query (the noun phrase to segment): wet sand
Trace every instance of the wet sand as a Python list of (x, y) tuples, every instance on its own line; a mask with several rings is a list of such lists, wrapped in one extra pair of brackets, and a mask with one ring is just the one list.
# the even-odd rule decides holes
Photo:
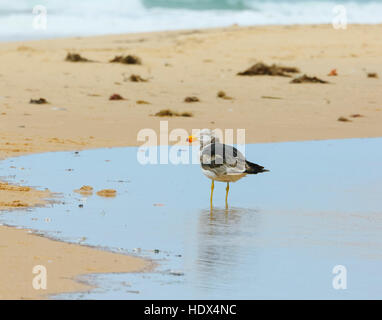
[[(135, 272), (150, 268), (151, 263), (142, 259), (109, 252), (89, 247), (76, 245), (50, 240), (34, 234), (30, 231), (0, 226), (0, 257), (2, 257), (0, 280), (1, 285), (0, 292), (0, 299), (43, 299), (52, 294), (86, 291), (92, 288), (90, 284), (76, 280), (78, 275), (105, 273)], [(48, 190), (38, 190), (34, 188), (9, 184), (2, 182), (0, 186), (0, 210), (7, 210), (16, 215), (18, 210), (38, 206), (48, 206), (50, 201), (55, 200), (55, 195)], [(33, 267), (41, 264), (48, 269), (48, 284), (46, 290), (35, 290), (32, 285), (33, 278), (37, 275), (32, 273)]]
[[(382, 77), (380, 31), (381, 25), (369, 26), (349, 26), (348, 30), (335, 30), (330, 26), (290, 26), (213, 29), (209, 30), (152, 33), (38, 41), (0, 44), (0, 56), (3, 65), (0, 74), (0, 158), (40, 152), (137, 145), (137, 132), (143, 128), (159, 129), (159, 120), (169, 120), (169, 130), (176, 128), (246, 128), (246, 143), (364, 137), (377, 137), (382, 135), (382, 95), (379, 78), (368, 78), (367, 73), (377, 73)], [(15, 270), (23, 267), (24, 252), (37, 257), (42, 247), (46, 256), (53, 257), (68, 245), (32, 236), (22, 231), (2, 228), (0, 235), (9, 253), (19, 251), (1, 270), (5, 282), (10, 274), (19, 279), (30, 276), (29, 271), (18, 276)], [(300, 68), (302, 74), (319, 77), (331, 84), (289, 84), (291, 78), (265, 76), (241, 77), (236, 74), (261, 61), (270, 64), (275, 63)], [(42, 205), (46, 194), (30, 199), (21, 192), (15, 196), (13, 190), (1, 190), (0, 202), (7, 207), (12, 204)], [(100, 261), (109, 262), (111, 257), (118, 257), (126, 262), (124, 271), (138, 270), (144, 263), (135, 264), (127, 258), (87, 248), (89, 254), (99, 255)], [(117, 55), (135, 54), (141, 58), (142, 65), (127, 65), (107, 62)], [(86, 272), (86, 268), (64, 265), (57, 269), (57, 280)], [(163, 109), (170, 109), (178, 113), (191, 112), (193, 117), (158, 118), (152, 115)], [(40, 293), (25, 291), (22, 286), (14, 285), (13, 297), (39, 297)], [(65, 58), (68, 52), (75, 52), (96, 62), (66, 62)], [(71, 285), (59, 287), (63, 291), (77, 290), (79, 285), (72, 281)], [(29, 104), (30, 99), (45, 98), (49, 104)], [(134, 73), (148, 82), (132, 82), (129, 77)], [(196, 96), (200, 101), (192, 103), (184, 103), (185, 97)], [(219, 99), (216, 94), (222, 90), (233, 99)], [(109, 101), (112, 94), (120, 94), (125, 100)], [(113, 267), (105, 265), (101, 272), (113, 272)], [(338, 76), (327, 76), (333, 68), (337, 70)], [(0, 297), (6, 297), (4, 289), (11, 286), (5, 285), (0, 292)], [(69, 262), (75, 256), (75, 252), (66, 254)], [(351, 114), (360, 114), (364, 117), (350, 118)], [(73, 251), (86, 249), (72, 245)], [(342, 116), (352, 121), (337, 121)]]
[(6, 182), (0, 182), (0, 210), (11, 210), (17, 208), (21, 208), (38, 206), (42, 206), (47, 204), (46, 198), (48, 198), (52, 196), (49, 190), (37, 190), (33, 188), (29, 187), (13, 185)]
[[(75, 280), (78, 275), (101, 273), (137, 272), (149, 267), (149, 263), (142, 259), (108, 252), (88, 247), (55, 241), (31, 234), (24, 230), (19, 230), (3, 226), (0, 230), (1, 241), (0, 252), (2, 258), (0, 282), (1, 280), (0, 299), (41, 299), (48, 298), (48, 295), (66, 292), (66, 293), (90, 290), (92, 288), (89, 284)], [(35, 290), (32, 285), (33, 278), (37, 275), (32, 273), (33, 268), (38, 265), (44, 265), (47, 269), (47, 290)]]

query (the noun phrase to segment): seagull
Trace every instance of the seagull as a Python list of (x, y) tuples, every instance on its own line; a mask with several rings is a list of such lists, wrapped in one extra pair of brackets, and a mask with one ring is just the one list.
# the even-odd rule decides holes
[(211, 187), (210, 206), (213, 207), (213, 201), (214, 181), (227, 182), (226, 191), (226, 196), (225, 200), (226, 208), (228, 208), (228, 203), (229, 183), (237, 181), (249, 174), (256, 174), (270, 171), (264, 168), (264, 167), (246, 160), (243, 154), (234, 147), (229, 145), (222, 144), (214, 131), (207, 129), (202, 129), (197, 136), (189, 136), (187, 140), (191, 143), (198, 140), (200, 141), (200, 158), (201, 170), (205, 176), (212, 180)]

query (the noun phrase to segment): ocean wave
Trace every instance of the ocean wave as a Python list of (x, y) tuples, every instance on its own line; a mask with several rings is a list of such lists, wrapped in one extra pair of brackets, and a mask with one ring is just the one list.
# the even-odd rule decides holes
[(33, 25), (33, 18), (32, 9), (36, 2), (32, 0), (0, 0), (0, 40), (17, 40), (56, 37), (79, 36), (136, 32), (229, 26), (233, 24), (244, 25), (297, 24), (331, 23), (334, 16), (333, 9), (336, 5), (343, 4), (347, 11), (348, 23), (360, 23), (373, 24), (382, 22), (382, 0), (366, 1), (334, 1), (270, 0), (266, 1), (252, 0), (119, 0), (73, 0), (57, 1), (40, 0), (38, 3), (47, 7), (47, 30), (34, 30)]
[(202, 10), (246, 10), (251, 9), (251, 5), (255, 2), (252, 0), (142, 0), (143, 5), (148, 8), (166, 8), (179, 9)]

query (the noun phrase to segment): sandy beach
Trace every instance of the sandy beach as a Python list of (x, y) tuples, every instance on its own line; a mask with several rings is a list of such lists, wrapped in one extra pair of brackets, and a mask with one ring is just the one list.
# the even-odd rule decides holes
[[(382, 66), (380, 62), (382, 53), (381, 25), (350, 25), (347, 30), (336, 30), (330, 25), (232, 27), (220, 29), (178, 31), (4, 43), (0, 43), (0, 58), (3, 64), (0, 73), (0, 157), (5, 158), (34, 153), (95, 148), (139, 145), (137, 134), (142, 128), (151, 128), (159, 132), (159, 120), (169, 120), (169, 129), (183, 128), (189, 131), (199, 128), (246, 129), (246, 143), (377, 137), (382, 136), (382, 92), (381, 88)], [(31, 234), (24, 230), (0, 227), (0, 257), (7, 257), (2, 265), (0, 299), (41, 298), (53, 293), (89, 290), (89, 286), (72, 280), (81, 273), (132, 272), (146, 269), (149, 263), (140, 259), (80, 246), (57, 242)], [(40, 205), (45, 205), (51, 193), (61, 190), (40, 190), (0, 183), (0, 210)], [(236, 75), (259, 62), (298, 68), (300, 72), (289, 77), (275, 76), (242, 76)], [(49, 289), (42, 293), (32, 289), (32, 266), (37, 264), (52, 264)], [(115, 57), (128, 54), (139, 57), (142, 64), (136, 65), (108, 62)], [(291, 80), (304, 74), (321, 79), (329, 83), (290, 83)], [(169, 109), (180, 114), (186, 112), (193, 116), (157, 117), (156, 112)], [(64, 60), (68, 53), (77, 53), (91, 62), (72, 62)], [(185, 97), (198, 97), (198, 102), (185, 102)], [(45, 104), (29, 103), (40, 98), (47, 100)], [(123, 100), (108, 100), (114, 94), (120, 95)], [(229, 98), (218, 97), (218, 91), (224, 91)], [(145, 81), (132, 81), (131, 75), (138, 76)]]

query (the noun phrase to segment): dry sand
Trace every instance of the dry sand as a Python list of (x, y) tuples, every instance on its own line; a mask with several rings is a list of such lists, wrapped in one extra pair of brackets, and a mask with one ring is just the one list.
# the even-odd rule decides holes
[[(194, 128), (246, 128), (246, 143), (382, 136), (382, 79), (367, 77), (367, 73), (378, 73), (382, 78), (382, 57), (381, 26), (350, 25), (347, 30), (334, 30), (330, 25), (315, 26), (282, 26), (216, 29), (122, 35), (0, 44), (0, 57), (2, 64), (0, 72), (0, 158), (38, 152), (118, 146), (137, 145), (137, 132), (144, 127), (159, 130), (159, 120), (169, 120), (169, 128), (184, 128), (190, 131)], [(4, 288), (10, 288), (9, 278), (24, 279), (30, 277), (30, 266), (23, 262), (27, 252), (31, 261), (40, 255), (43, 247), (44, 259), (57, 262), (55, 285), (50, 286), (51, 292), (77, 290), (80, 285), (67, 279), (77, 274), (90, 272), (78, 255), (94, 255), (102, 267), (94, 272), (114, 272), (113, 259), (125, 261), (117, 264), (120, 271), (136, 270), (145, 265), (143, 261), (87, 248), (60, 243), (27, 234), (23, 231), (3, 228), (0, 232), (1, 242), (0, 252), (7, 262), (1, 266), (0, 297), (39, 297), (21, 284), (11, 289), (12, 295), (5, 296)], [(265, 76), (237, 76), (237, 73), (260, 61), (300, 68), (302, 74), (319, 77), (331, 84), (290, 84), (290, 78)], [(6, 206), (16, 201), (33, 205), (40, 204), (46, 194), (28, 199), (14, 194), (14, 190), (1, 190), (0, 202)], [(142, 59), (142, 65), (127, 65), (107, 62), (117, 55), (135, 54)], [(170, 109), (177, 113), (190, 112), (193, 117), (171, 117), (159, 118), (152, 115), (163, 109)], [(66, 62), (65, 58), (68, 52), (77, 53), (96, 62)], [(48, 104), (29, 104), (30, 99), (46, 98)], [(145, 82), (129, 81), (133, 74), (149, 81)], [(224, 91), (231, 99), (217, 98), (218, 91)], [(185, 97), (197, 97), (200, 102), (186, 103)], [(108, 100), (112, 94), (119, 94), (124, 100)], [(338, 76), (327, 76), (334, 68)], [(364, 117), (350, 118), (351, 114), (360, 114)], [(340, 116), (353, 121), (338, 121)], [(61, 262), (58, 257), (62, 257), (67, 263)], [(79, 264), (70, 264), (77, 259)]]
[[(170, 118), (170, 128), (183, 128), (188, 129), (204, 127), (233, 128), (246, 128), (247, 142), (262, 142), (379, 136), (382, 131), (382, 100), (381, 79), (367, 78), (367, 72), (377, 72), (382, 78), (382, 56), (381, 25), (369, 26), (349, 26), (348, 30), (335, 30), (330, 26), (303, 26), (232, 28), (213, 30), (139, 34), (0, 44), (0, 58), (2, 62), (0, 73), (0, 157), (36, 152), (79, 149), (112, 146), (137, 145), (136, 132), (145, 127), (159, 129), (158, 118), (150, 116), (162, 109), (171, 109), (178, 112), (193, 112), (193, 118)], [(265, 76), (243, 77), (235, 75), (259, 61), (298, 67), (304, 73), (330, 81), (332, 84), (289, 84), (290, 78)], [(108, 62), (114, 55), (133, 54), (142, 58), (142, 65), (126, 65)], [(77, 52), (88, 59), (99, 61), (94, 63), (66, 62), (65, 58), (68, 52)], [(366, 116), (351, 123), (337, 122), (340, 116), (346, 117), (355, 112)], [(29, 104), (30, 99), (46, 98), (50, 104), (42, 105)], [(139, 75), (149, 82), (132, 82), (128, 79), (133, 74)], [(218, 99), (217, 94), (221, 89), (234, 100)], [(197, 96), (201, 102), (185, 103), (184, 99), (189, 96)], [(127, 100), (108, 101), (113, 93), (119, 94)], [(338, 77), (326, 76), (333, 69), (337, 69)], [(136, 104), (139, 99), (151, 104)], [(281, 99), (265, 99), (266, 96)]]

